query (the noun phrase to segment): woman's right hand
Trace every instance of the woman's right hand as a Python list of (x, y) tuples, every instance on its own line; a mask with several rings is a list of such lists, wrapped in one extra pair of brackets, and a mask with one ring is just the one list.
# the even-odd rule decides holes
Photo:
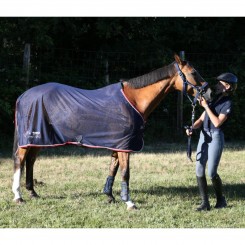
[(191, 136), (193, 132), (192, 132), (191, 128), (187, 128), (186, 131), (187, 136)]

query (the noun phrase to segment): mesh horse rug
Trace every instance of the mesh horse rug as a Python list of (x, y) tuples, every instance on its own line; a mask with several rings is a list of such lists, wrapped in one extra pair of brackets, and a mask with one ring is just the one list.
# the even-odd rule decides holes
[(63, 145), (68, 144), (75, 144), (81, 146), (101, 148), (106, 148), (111, 150), (126, 151), (140, 151), (143, 146), (143, 138), (144, 120), (140, 114), (128, 101), (123, 92), (121, 83), (117, 83), (95, 90), (85, 90), (57, 83), (49, 83), (34, 87), (28, 90), (19, 97), (16, 104), (16, 124), (18, 135), (18, 141), (19, 147), (25, 147), (29, 146), (40, 147), (46, 147)]

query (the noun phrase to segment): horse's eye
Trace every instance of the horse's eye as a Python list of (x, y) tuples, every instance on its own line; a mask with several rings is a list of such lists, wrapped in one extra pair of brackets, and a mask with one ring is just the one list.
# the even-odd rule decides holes
[(197, 72), (194, 68), (191, 73), (191, 75), (195, 76), (196, 74), (197, 76)]
[(191, 71), (193, 72), (186, 74), (189, 76), (193, 76), (195, 78), (197, 76), (197, 72), (195, 71)]

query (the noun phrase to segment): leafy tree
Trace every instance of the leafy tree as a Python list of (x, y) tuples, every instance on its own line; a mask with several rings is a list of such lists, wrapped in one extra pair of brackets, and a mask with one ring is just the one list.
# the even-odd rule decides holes
[[(110, 53), (117, 52), (128, 52), (128, 63), (135, 62), (140, 68), (133, 75), (139, 75), (169, 62), (172, 58), (174, 53), (184, 50), (190, 53), (237, 54), (238, 59), (228, 64), (229, 69), (239, 76), (239, 88), (237, 92), (235, 111), (230, 136), (235, 134), (242, 138), (245, 134), (243, 129), (244, 113), (244, 87), (243, 83), (244, 77), (244, 49), (245, 37), (243, 33), (245, 19), (238, 17), (119, 17), (48, 17), (44, 18), (38, 17), (9, 17), (0, 19), (0, 81), (1, 85), (0, 110), (0, 126), (8, 135), (12, 134), (13, 124), (15, 99), (26, 89), (23, 85), (25, 78), (23, 71), (23, 51), (25, 43), (30, 43), (32, 56), (31, 63), (31, 86), (59, 77), (63, 81), (72, 85), (78, 85), (77, 79), (79, 72), (69, 67), (74, 67), (78, 70), (81, 66), (79, 58), (81, 51), (95, 51), (99, 54), (107, 54), (106, 58), (110, 60)], [(205, 63), (208, 68), (202, 73), (209, 79), (218, 69), (212, 71), (203, 56), (197, 56), (191, 61), (196, 62), (202, 71)], [(110, 69), (126, 71), (129, 67), (119, 62), (112, 65)], [(88, 86), (103, 86), (103, 81), (97, 78), (97, 83)], [(225, 60), (216, 60), (211, 63), (212, 67), (221, 62), (230, 62)], [(174, 101), (169, 100), (170, 108), (175, 108)], [(168, 118), (174, 118), (176, 114), (173, 110)], [(101, 73), (97, 73), (96, 78), (104, 75)], [(223, 68), (227, 70), (227, 65)]]

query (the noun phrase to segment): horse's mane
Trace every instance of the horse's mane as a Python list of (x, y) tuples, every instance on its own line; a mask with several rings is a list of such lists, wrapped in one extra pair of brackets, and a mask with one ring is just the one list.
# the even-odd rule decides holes
[(139, 76), (135, 78), (132, 78), (126, 81), (128, 82), (130, 87), (135, 88), (142, 88), (155, 83), (166, 78), (173, 76), (176, 72), (176, 71), (174, 68), (174, 62), (170, 64), (161, 68), (154, 70), (151, 72), (144, 75)]

